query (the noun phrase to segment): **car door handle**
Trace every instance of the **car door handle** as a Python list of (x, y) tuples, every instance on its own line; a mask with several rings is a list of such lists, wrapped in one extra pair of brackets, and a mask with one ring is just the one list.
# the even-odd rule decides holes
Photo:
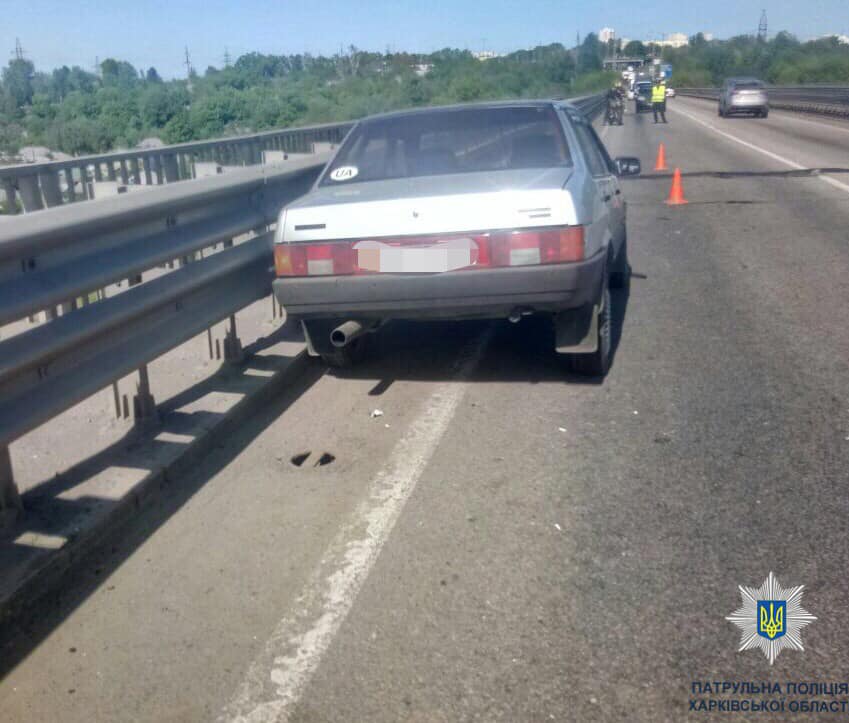
[(615, 191), (615, 195), (620, 195), (622, 190), (617, 188)]
[(604, 202), (608, 202), (611, 200), (612, 196), (609, 194), (608, 194), (604, 196)]

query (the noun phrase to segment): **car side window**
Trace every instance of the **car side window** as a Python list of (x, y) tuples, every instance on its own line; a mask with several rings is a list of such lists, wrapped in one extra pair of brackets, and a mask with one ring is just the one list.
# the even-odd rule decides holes
[(602, 154), (599, 148), (599, 142), (597, 141), (593, 131), (585, 121), (574, 122), (576, 134), (582, 151), (592, 175), (597, 176), (607, 175), (610, 171), (605, 158)]

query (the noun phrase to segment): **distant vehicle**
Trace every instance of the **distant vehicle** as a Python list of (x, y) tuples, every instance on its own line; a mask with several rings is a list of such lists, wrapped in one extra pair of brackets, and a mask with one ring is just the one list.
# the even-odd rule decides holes
[(764, 82), (754, 78), (733, 78), (725, 81), (721, 89), (718, 104), (718, 116), (725, 117), (739, 113), (748, 113), (764, 118), (768, 116), (769, 111), (768, 98)]
[(651, 110), (652, 106), (651, 102), (652, 84), (652, 80), (639, 80), (634, 84), (635, 104), (635, 109), (637, 113), (645, 111)]
[(674, 88), (670, 87), (666, 87), (666, 97), (669, 98), (675, 97), (675, 92)]
[(275, 296), (291, 318), (302, 321), (310, 353), (335, 366), (347, 366), (362, 357), (368, 334), (387, 320), (502, 318), (515, 322), (532, 313), (547, 316), (553, 324), (556, 351), (567, 355), (571, 368), (579, 373), (603, 377), (611, 358), (611, 305), (609, 288), (627, 285), (630, 275), (627, 252), (626, 209), (617, 177), (641, 172), (638, 158), (611, 159), (587, 118), (568, 102), (538, 101), (477, 104), (404, 111), (358, 121), (308, 194), (281, 210), (275, 236)]

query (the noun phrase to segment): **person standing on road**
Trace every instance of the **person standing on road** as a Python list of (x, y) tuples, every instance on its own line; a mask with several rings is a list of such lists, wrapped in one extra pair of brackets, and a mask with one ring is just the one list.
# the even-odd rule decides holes
[(652, 89), (651, 98), (654, 117), (654, 122), (658, 124), (658, 115), (659, 113), (664, 124), (667, 123), (665, 114), (666, 106), (666, 87), (662, 76), (655, 79), (655, 84)]

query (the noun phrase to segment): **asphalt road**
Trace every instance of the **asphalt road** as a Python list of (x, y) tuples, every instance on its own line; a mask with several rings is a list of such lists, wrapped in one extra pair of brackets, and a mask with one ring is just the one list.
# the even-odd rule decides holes
[[(716, 118), (714, 104), (680, 98), (670, 102), (667, 126), (628, 114), (625, 125), (603, 131), (612, 154), (640, 156), (646, 175), (625, 183), (634, 278), (629, 296), (615, 296), (618, 344), (612, 370), (602, 385), (567, 375), (539, 323), (389, 325), (382, 330), (373, 359), (352, 373), (327, 373), (316, 363), (300, 383), (146, 512), (122, 540), (85, 566), (76, 583), (3, 651), (0, 717), (12, 721), (546, 721), (677, 721), (710, 717), (689, 711), (692, 681), (849, 681), (849, 588), (846, 565), (849, 554), (849, 174), (811, 170), (849, 168), (849, 125), (773, 112), (768, 120)], [(737, 585), (759, 586), (771, 570), (784, 586), (806, 585), (802, 605), (819, 619), (803, 631), (805, 651), (784, 651), (771, 668), (759, 650), (738, 653), (739, 631), (724, 618), (741, 605)], [(670, 166), (681, 166), (689, 206), (665, 206), (670, 178), (650, 171), (659, 141), (664, 141)], [(308, 450), (312, 454), (298, 467), (289, 458)], [(314, 466), (324, 452), (334, 460)]]

